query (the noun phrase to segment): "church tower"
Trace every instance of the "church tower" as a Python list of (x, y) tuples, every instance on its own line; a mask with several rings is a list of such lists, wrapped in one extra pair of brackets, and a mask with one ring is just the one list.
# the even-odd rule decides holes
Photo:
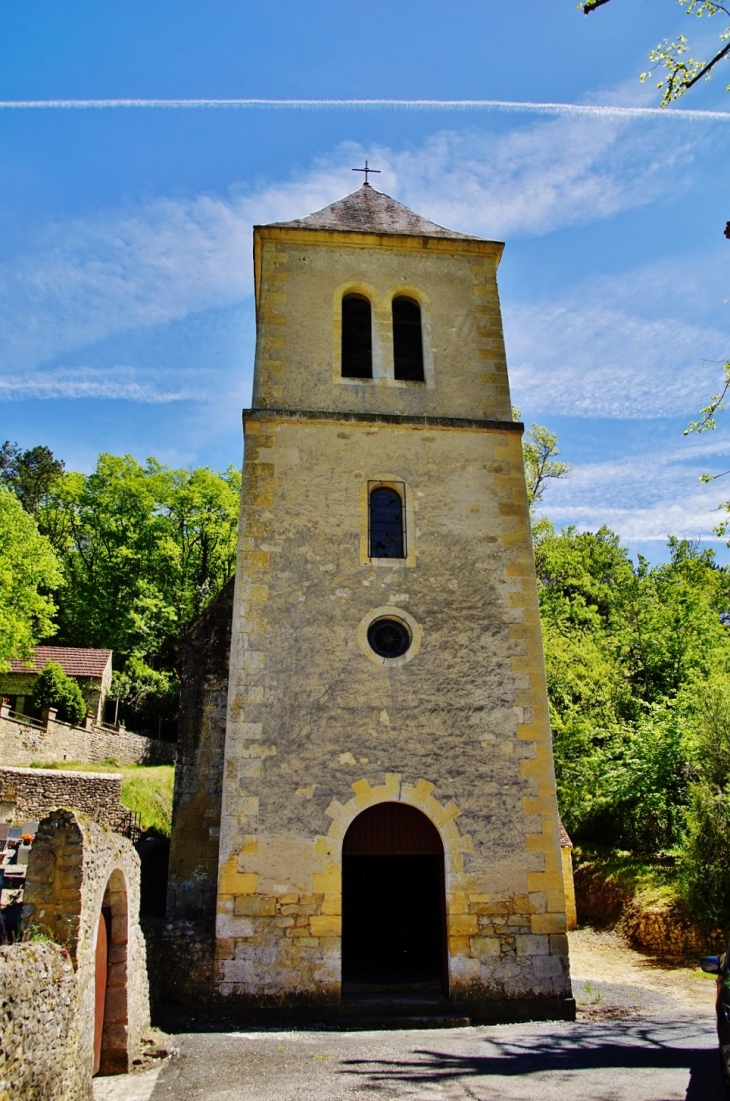
[(355, 193), (303, 219), (254, 228), (257, 335), (253, 408), (244, 412), (245, 452), (239, 550), (232, 626), (217, 895), (216, 988), (233, 1014), (286, 1013), (336, 1019), (363, 999), (393, 989), (480, 1021), (572, 1016), (560, 836), (520, 425), (513, 423), (496, 278), (503, 245), (439, 227), (365, 183)]

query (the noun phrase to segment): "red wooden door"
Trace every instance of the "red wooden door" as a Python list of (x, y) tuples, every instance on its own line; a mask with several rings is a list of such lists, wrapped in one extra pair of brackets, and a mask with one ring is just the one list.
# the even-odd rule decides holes
[(108, 966), (108, 951), (110, 916), (108, 910), (102, 910), (99, 917), (95, 957), (95, 1016), (94, 1039), (94, 1057), (93, 1074), (96, 1075), (100, 1069), (102, 1040), (107, 986)]

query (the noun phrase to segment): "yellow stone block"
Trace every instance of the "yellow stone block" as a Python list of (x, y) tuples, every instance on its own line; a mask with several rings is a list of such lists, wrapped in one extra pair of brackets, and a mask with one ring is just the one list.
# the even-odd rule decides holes
[(540, 834), (528, 834), (525, 838), (525, 847), (527, 851), (540, 852), (546, 853), (553, 850), (556, 844), (556, 837), (542, 833)]
[(536, 797), (523, 797), (523, 809), (525, 814), (530, 815), (557, 815), (557, 806), (554, 796), (541, 795)]
[(550, 733), (549, 728), (545, 725), (533, 722), (532, 724), (520, 724), (517, 728), (517, 735), (520, 740), (537, 742), (548, 741), (550, 737)]
[(341, 932), (342, 920), (340, 916), (334, 915), (323, 915), (319, 916), (312, 916), (310, 920), (310, 928), (313, 936), (341, 936)]
[(338, 870), (329, 872), (313, 874), (313, 893), (327, 895), (339, 894), (341, 890), (341, 874)]
[(456, 956), (470, 956), (470, 938), (467, 936), (449, 936), (448, 940), (449, 954), (452, 958)]
[(276, 913), (276, 899), (273, 897), (249, 894), (237, 897), (234, 902), (234, 913), (238, 916), (274, 916)]
[(239, 872), (237, 866), (239, 854), (235, 853), (220, 867), (218, 886), (219, 895), (233, 895), (254, 894), (257, 889), (258, 876), (253, 873)]
[(548, 913), (542, 914), (533, 914), (531, 917), (531, 931), (536, 934), (566, 933), (566, 917), (564, 913)]
[(556, 872), (528, 872), (528, 892), (553, 891), (563, 890), (563, 882), (562, 873)]
[(561, 913), (565, 911), (565, 894), (563, 890), (553, 890), (547, 892), (547, 908), (548, 912), (557, 913)]
[(240, 851), (243, 853), (255, 854), (258, 850), (258, 838), (254, 835), (244, 835), (243, 845)]
[(342, 912), (342, 904), (341, 895), (326, 895), (323, 900), (321, 908), (322, 915), (336, 915), (340, 916)]
[(448, 919), (448, 924), (449, 936), (461, 936), (468, 937), (474, 935), (478, 932), (478, 920), (476, 915), (464, 914), (449, 914)]

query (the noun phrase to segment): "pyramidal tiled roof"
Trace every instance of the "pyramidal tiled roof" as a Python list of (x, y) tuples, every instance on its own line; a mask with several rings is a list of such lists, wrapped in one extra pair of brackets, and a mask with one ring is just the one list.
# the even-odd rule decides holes
[(447, 229), (423, 217), (387, 195), (374, 189), (370, 184), (366, 183), (349, 195), (305, 217), (291, 221), (271, 223), (275, 227), (369, 232), (471, 240), (483, 240), (481, 238)]

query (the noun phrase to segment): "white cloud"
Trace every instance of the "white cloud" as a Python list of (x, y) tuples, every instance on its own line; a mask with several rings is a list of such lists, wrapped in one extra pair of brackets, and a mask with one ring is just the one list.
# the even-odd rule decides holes
[(692, 414), (716, 391), (721, 370), (712, 362), (704, 372), (698, 369), (703, 360), (722, 362), (730, 353), (726, 331), (720, 322), (727, 313), (717, 289), (724, 284), (719, 257), (683, 259), (679, 278), (679, 262), (654, 265), (616, 277), (593, 279), (549, 301), (512, 305), (505, 308), (505, 328), (512, 385), (516, 403), (538, 413), (630, 419)]
[(581, 529), (594, 530), (605, 524), (620, 534), (624, 542), (665, 542), (668, 535), (713, 542), (719, 541), (713, 530), (725, 514), (719, 510), (720, 503), (730, 496), (730, 478), (707, 485), (699, 484), (699, 475), (706, 470), (720, 473), (729, 466), (730, 439), (719, 439), (712, 435), (679, 440), (675, 445), (658, 446), (617, 459), (584, 463), (575, 467), (570, 476), (549, 486), (544, 501), (544, 512), (559, 526), (573, 524)]
[(95, 368), (60, 368), (50, 372), (42, 371), (32, 372), (22, 377), (0, 378), (0, 401), (17, 401), (31, 398), (38, 399), (76, 399), (80, 398), (115, 399), (151, 404), (163, 404), (187, 400), (198, 400), (206, 396), (206, 389), (200, 386), (199, 372), (195, 372), (198, 385), (194, 385), (192, 376), (188, 385), (179, 385), (185, 375), (194, 373), (178, 369), (174, 372), (177, 385), (172, 387), (145, 378), (141, 370), (131, 367), (119, 366), (105, 369)]
[(481, 131), (439, 133), (414, 150), (366, 149), (347, 142), (317, 162), (300, 178), (250, 191), (234, 190), (226, 197), (206, 195), (185, 199), (163, 199), (47, 227), (24, 254), (0, 266), (0, 374), (7, 378), (5, 394), (21, 395), (17, 380), (61, 356), (122, 333), (186, 317), (189, 313), (233, 304), (251, 293), (251, 224), (302, 216), (352, 190), (355, 182), (350, 166), (365, 155), (383, 165), (379, 186), (438, 222), (469, 232), (496, 237), (553, 230), (561, 226), (601, 218), (647, 202), (668, 187), (679, 187), (679, 165), (689, 162), (689, 146), (678, 138), (684, 124), (676, 123), (672, 143), (666, 143), (656, 122), (639, 123), (613, 118), (568, 117), (524, 125), (506, 133)]

